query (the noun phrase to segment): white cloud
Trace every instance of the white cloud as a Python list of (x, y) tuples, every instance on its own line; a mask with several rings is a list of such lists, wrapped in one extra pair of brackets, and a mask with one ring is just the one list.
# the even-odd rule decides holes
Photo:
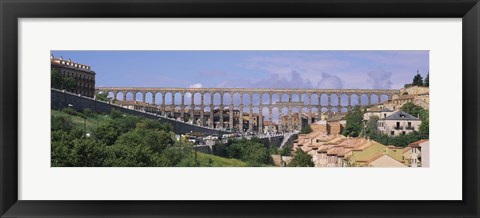
[(188, 88), (202, 88), (202, 84), (200, 83), (194, 83), (196, 84), (189, 85)]
[(392, 73), (384, 70), (379, 69), (381, 70), (371, 71), (367, 74), (368, 76), (368, 81), (371, 85), (372, 88), (377, 89), (390, 89), (392, 84), (391, 77), (392, 77)]
[(322, 78), (319, 82), (318, 81), (317, 88), (322, 89), (339, 89), (343, 88), (343, 82), (340, 78), (340, 77), (326, 73), (322, 73)]

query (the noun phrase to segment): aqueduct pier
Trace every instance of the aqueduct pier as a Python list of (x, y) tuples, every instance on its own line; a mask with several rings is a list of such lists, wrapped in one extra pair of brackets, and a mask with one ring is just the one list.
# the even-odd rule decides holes
[[(276, 110), (288, 116), (288, 129), (292, 131), (292, 115), (296, 113), (299, 117), (298, 122), (301, 122), (301, 114), (305, 113), (311, 116), (315, 114), (320, 118), (320, 112), (332, 111), (334, 112), (347, 111), (356, 105), (369, 105), (382, 102), (392, 98), (393, 96), (398, 95), (400, 91), (395, 89), (278, 89), (256, 88), (161, 88), (139, 87), (97, 87), (96, 92), (102, 92), (107, 93), (116, 100), (127, 100), (127, 95), (131, 95), (133, 100), (143, 102), (148, 102), (156, 105), (161, 113), (168, 111), (180, 110), (183, 114), (186, 110), (193, 118), (194, 111), (200, 111), (203, 118), (205, 113), (210, 115), (210, 120), (213, 120), (213, 110), (218, 109), (222, 115), (225, 110), (229, 115), (229, 126), (233, 127), (233, 110), (239, 111), (239, 117), (243, 117), (243, 113), (249, 114), (249, 130), (252, 130), (252, 121), (253, 113), (259, 113), (265, 115), (265, 120), (272, 121), (272, 112)], [(263, 116), (259, 116), (259, 122), (258, 130), (262, 132), (263, 124)], [(202, 118), (200, 125), (213, 127), (213, 122), (205, 123)], [(220, 116), (220, 124), (223, 125), (223, 116)], [(297, 125), (300, 129), (302, 125)], [(241, 127), (239, 131), (244, 131)]]

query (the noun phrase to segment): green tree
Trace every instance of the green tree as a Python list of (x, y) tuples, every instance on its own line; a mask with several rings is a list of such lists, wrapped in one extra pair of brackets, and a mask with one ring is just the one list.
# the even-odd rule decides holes
[(359, 136), (362, 130), (363, 124), (363, 114), (359, 106), (357, 105), (351, 111), (347, 112), (346, 117), (346, 124), (342, 134), (346, 136), (357, 137)]
[(60, 75), (56, 69), (51, 69), (51, 87), (58, 89), (63, 89), (62, 84), (63, 86), (63, 79), (61, 75)]
[(402, 106), (400, 109), (405, 112), (413, 116), (418, 117), (419, 117), (420, 114), (425, 112), (426, 110), (421, 107), (422, 106), (415, 105), (415, 104), (411, 102), (408, 102), (403, 105)]
[(371, 116), (370, 116), (365, 128), (365, 135), (369, 137), (371, 137), (379, 133), (378, 130), (377, 123), (379, 119), (379, 117), (375, 115)]
[(307, 126), (302, 127), (301, 132), (301, 134), (308, 134), (312, 132), (313, 131), (310, 125), (305, 125)]
[(418, 71), (417, 70), (417, 74), (414, 76), (412, 84), (414, 86), (423, 86), (423, 79), (421, 75), (420, 75)]
[(297, 149), (294, 154), (293, 158), (287, 166), (290, 167), (313, 167), (314, 165), (313, 160), (312, 162), (312, 157), (301, 149)]
[(51, 130), (54, 131), (60, 130), (69, 131), (73, 129), (73, 125), (72, 120), (70, 117), (65, 117), (61, 116), (57, 117), (51, 116)]
[(99, 167), (104, 166), (104, 161), (108, 158), (109, 154), (108, 153), (109, 151), (105, 145), (94, 140), (95, 139), (88, 138), (84, 139), (81, 138), (73, 140), (73, 146), (71, 151), (73, 158), (73, 165), (76, 167)]
[(76, 84), (76, 80), (72, 77), (65, 77), (67, 78), (63, 78), (63, 89), (67, 90), (71, 90), (76, 89), (77, 85)]
[(425, 110), (419, 115), (422, 122), (420, 126), (419, 127), (419, 132), (427, 138), (429, 138), (429, 111), (427, 110)]
[(280, 149), (279, 150), (279, 154), (282, 156), (290, 156), (291, 154), (291, 149), (290, 147), (285, 145), (285, 146)]
[(244, 138), (240, 140), (233, 140), (231, 144), (227, 146), (226, 151), (229, 158), (233, 158), (242, 160), (246, 162), (251, 166), (260, 166), (264, 164), (268, 163), (268, 151), (264, 146), (259, 139), (255, 138), (248, 140)]
[(117, 139), (123, 132), (117, 124), (112, 120), (108, 120), (98, 124), (98, 126), (94, 129), (93, 133), (96, 139), (102, 143), (106, 144), (107, 145), (113, 145)]

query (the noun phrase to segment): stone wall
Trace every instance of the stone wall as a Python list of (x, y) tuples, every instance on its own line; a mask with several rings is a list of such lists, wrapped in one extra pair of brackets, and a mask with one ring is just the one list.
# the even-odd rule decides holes
[(88, 108), (95, 112), (100, 113), (110, 113), (113, 108), (121, 112), (126, 114), (138, 116), (150, 119), (155, 119), (162, 123), (167, 123), (171, 124), (175, 133), (180, 134), (188, 133), (193, 132), (200, 132), (206, 135), (218, 134), (221, 133), (225, 134), (226, 132), (185, 123), (158, 116), (156, 115), (124, 108), (120, 106), (101, 101), (95, 100), (94, 99), (73, 94), (52, 89), (51, 92), (51, 108), (59, 110), (66, 108), (70, 105), (76, 110), (80, 111), (84, 109)]

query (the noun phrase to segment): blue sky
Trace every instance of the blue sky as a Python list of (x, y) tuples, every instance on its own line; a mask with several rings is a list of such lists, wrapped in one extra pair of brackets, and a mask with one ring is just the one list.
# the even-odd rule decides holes
[(224, 87), (267, 88), (370, 88), (399, 89), (406, 83), (410, 83), (418, 70), (424, 78), (429, 70), (429, 51), (423, 51), (52, 51), (52, 55), (91, 66), (96, 73), (96, 86), (165, 87)]

